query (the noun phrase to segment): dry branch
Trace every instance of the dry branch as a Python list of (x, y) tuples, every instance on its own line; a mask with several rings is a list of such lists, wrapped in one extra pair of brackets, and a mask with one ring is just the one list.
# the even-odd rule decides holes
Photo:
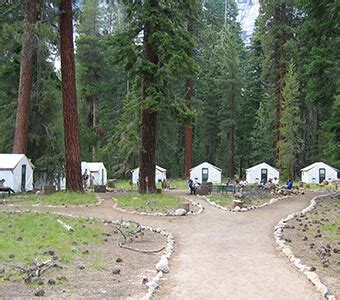
[[(123, 237), (123, 241), (117, 241), (118, 246), (122, 248), (137, 252), (148, 254), (156, 253), (160, 252), (166, 248), (164, 247), (163, 247), (159, 249), (145, 250), (139, 249), (132, 247), (126, 245), (127, 240), (127, 236), (131, 236), (136, 237), (141, 236), (141, 237), (145, 234), (142, 232), (142, 228), (140, 224), (134, 221), (122, 221), (117, 225), (116, 229), (120, 232)], [(131, 227), (130, 224), (134, 224), (135, 228)]]

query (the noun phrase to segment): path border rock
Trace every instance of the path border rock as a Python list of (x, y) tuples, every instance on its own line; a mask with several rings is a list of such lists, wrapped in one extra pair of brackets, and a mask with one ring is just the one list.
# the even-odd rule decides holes
[[(157, 233), (167, 238), (167, 243), (164, 251), (159, 262), (155, 266), (157, 273), (151, 280), (145, 283), (145, 284), (148, 289), (142, 300), (148, 300), (152, 298), (156, 291), (160, 286), (160, 281), (164, 274), (168, 273), (169, 269), (168, 264), (173, 252), (175, 241), (173, 234), (168, 231), (164, 230), (160, 228), (155, 228), (148, 226), (141, 225), (142, 229)], [(28, 209), (24, 210), (1, 210), (0, 213), (11, 213), (15, 214), (28, 213), (48, 213), (59, 216), (63, 216), (73, 218), (80, 218), (88, 220), (98, 220), (106, 224), (114, 223), (115, 224), (120, 224), (121, 221), (117, 220), (110, 220), (92, 217), (83, 216), (64, 212), (42, 211)], [(166, 268), (162, 268), (163, 265), (166, 265)]]
[(309, 206), (299, 212), (290, 214), (285, 218), (280, 220), (278, 224), (274, 228), (274, 235), (275, 241), (277, 245), (277, 249), (281, 251), (294, 265), (294, 266), (308, 278), (325, 299), (331, 300), (335, 300), (337, 298), (335, 296), (329, 293), (329, 289), (326, 285), (322, 283), (319, 277), (316, 272), (310, 271), (313, 269), (309, 266), (304, 264), (299, 258), (294, 255), (290, 246), (286, 242), (283, 238), (283, 229), (289, 226), (287, 222), (298, 216), (303, 216), (307, 213), (313, 210), (316, 206), (318, 202), (329, 199), (340, 198), (340, 192), (333, 193), (329, 193), (324, 195), (317, 196), (312, 199)]
[(245, 212), (256, 209), (264, 207), (275, 203), (279, 201), (287, 198), (292, 196), (284, 196), (280, 197), (272, 198), (267, 202), (264, 203), (258, 206), (257, 205), (253, 205), (246, 208), (244, 208), (236, 207), (232, 209), (225, 207), (222, 206), (211, 200), (208, 197), (204, 196), (200, 196), (203, 198), (210, 204), (213, 206), (214, 206), (225, 211), (236, 212)]
[[(113, 197), (114, 201), (116, 202), (113, 207), (117, 211), (129, 214), (137, 215), (150, 216), (162, 216), (171, 217), (175, 217), (177, 216), (166, 214), (168, 213), (154, 212), (146, 212), (130, 211), (123, 208), (117, 206), (117, 199)], [(193, 206), (198, 208), (198, 211), (196, 212), (187, 212), (186, 216), (191, 215), (197, 215), (202, 213), (204, 209), (204, 208), (201, 204), (197, 203), (186, 197), (184, 197), (184, 199), (190, 202)]]

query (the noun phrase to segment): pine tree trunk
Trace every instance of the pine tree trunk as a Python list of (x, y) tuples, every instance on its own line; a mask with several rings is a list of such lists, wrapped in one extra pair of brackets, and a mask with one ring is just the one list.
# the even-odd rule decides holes
[(235, 134), (236, 128), (235, 130), (236, 114), (235, 101), (236, 97), (235, 90), (234, 84), (235, 86), (235, 80), (233, 77), (232, 90), (229, 106), (230, 108), (230, 116), (231, 124), (229, 128), (229, 141), (228, 162), (228, 177), (233, 178), (235, 174), (236, 163), (235, 162)]
[[(189, 171), (192, 167), (192, 155), (193, 157), (192, 150), (193, 136), (192, 123), (191, 125), (192, 121), (190, 118), (190, 123), (184, 130), (184, 161), (183, 178), (188, 179), (190, 175), (190, 171)], [(192, 79), (187, 79), (186, 82), (186, 96), (187, 104), (188, 108), (191, 108), (192, 104)]]
[[(97, 101), (96, 97), (93, 97), (92, 110), (92, 129), (95, 133), (96, 126), (96, 122), (97, 106)], [(93, 141), (92, 148), (92, 160), (95, 161), (96, 161), (96, 141)]]
[(40, 10), (39, 0), (32, 0), (27, 2), (25, 21), (25, 30), (23, 36), (23, 42), (21, 54), (20, 75), (18, 97), (18, 102), (16, 118), (15, 130), (12, 153), (26, 154), (28, 141), (29, 127), (29, 121), (30, 107), (32, 88), (32, 76), (33, 54), (35, 50), (34, 41), (34, 25), (38, 18)]
[[(192, 124), (192, 120), (190, 119), (188, 124), (187, 125), (184, 130), (184, 159), (183, 174), (183, 178), (188, 179), (190, 176), (190, 170), (192, 166), (192, 155), (193, 157), (192, 151), (193, 135)], [(191, 78), (186, 80), (186, 96), (187, 106), (190, 110), (192, 105), (193, 82)], [(191, 22), (188, 25), (188, 31), (191, 35), (193, 31)], [(190, 56), (194, 52), (190, 49)]]
[(66, 166), (65, 164), (66, 174), (67, 190), (77, 192), (82, 192), (83, 190), (81, 174), (80, 153), (80, 145), (78, 121), (76, 88), (74, 56), (73, 35), (72, 0), (61, 0), (59, 9), (60, 15), (59, 25), (60, 35), (61, 70), (62, 80), (62, 91), (63, 105), (64, 127), (65, 151)]
[[(277, 127), (277, 132), (275, 140), (275, 157), (276, 161), (280, 161), (279, 149), (278, 145), (280, 140), (283, 138), (280, 132), (282, 127), (282, 119), (284, 103), (283, 92), (284, 83), (286, 70), (285, 59), (285, 51), (283, 48), (287, 38), (282, 31), (279, 36), (277, 48), (277, 56), (278, 76), (276, 86), (276, 91), (278, 99), (277, 114), (276, 119), (277, 117), (277, 122), (276, 129)], [(286, 20), (286, 8), (285, 3), (277, 7), (275, 12), (277, 20), (284, 23)]]
[[(148, 96), (148, 88), (152, 83), (154, 74), (144, 73), (143, 77), (142, 98), (141, 124), (140, 131), (141, 138), (140, 159), (139, 184), (139, 193), (156, 193), (155, 178), (155, 168), (156, 166), (155, 161), (156, 139), (156, 131), (157, 111), (144, 107), (144, 103)], [(158, 64), (158, 57), (150, 39), (153, 29), (149, 20), (144, 25), (144, 58), (154, 64)], [(158, 5), (156, 0), (151, 2), (150, 6), (154, 6)]]

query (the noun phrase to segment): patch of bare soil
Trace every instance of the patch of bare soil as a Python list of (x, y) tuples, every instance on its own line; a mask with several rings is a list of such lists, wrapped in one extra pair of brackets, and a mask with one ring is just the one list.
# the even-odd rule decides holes
[(340, 199), (332, 199), (319, 202), (314, 210), (302, 217), (298, 217), (289, 222), (290, 228), (284, 230), (284, 237), (290, 244), (295, 255), (301, 259), (303, 263), (314, 268), (322, 281), (338, 299), (340, 296), (340, 209)]
[[(79, 298), (105, 299), (122, 298), (140, 299), (147, 291), (145, 284), (146, 280), (153, 278), (156, 274), (155, 265), (159, 260), (162, 253), (152, 254), (145, 254), (118, 247), (118, 241), (122, 241), (122, 235), (114, 230), (114, 225), (110, 224), (103, 224), (103, 243), (95, 246), (91, 245), (73, 245), (82, 254), (69, 264), (62, 264), (63, 269), (51, 268), (42, 275), (41, 280), (34, 283), (26, 284), (22, 278), (15, 280), (13, 276), (9, 276), (13, 271), (7, 266), (0, 266), (1, 272), (0, 277), (0, 298), (32, 298), (40, 289), (45, 297), (58, 299)], [(131, 237), (125, 245), (142, 250), (159, 249), (166, 246), (166, 239), (160, 235), (143, 229), (142, 235), (137, 238)]]

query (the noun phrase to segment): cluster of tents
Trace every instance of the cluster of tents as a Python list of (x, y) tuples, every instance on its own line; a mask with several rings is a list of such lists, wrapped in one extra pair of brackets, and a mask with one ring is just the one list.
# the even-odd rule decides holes
[[(337, 169), (322, 162), (316, 162), (302, 169), (301, 170), (301, 181), (305, 183), (310, 183), (321, 184), (324, 180), (331, 181), (340, 177), (340, 173)], [(211, 182), (214, 184), (221, 184), (222, 180), (222, 169), (215, 166), (207, 162), (203, 162), (190, 170), (190, 179), (201, 184), (205, 182)], [(261, 182), (268, 182), (270, 178), (279, 180), (280, 174), (279, 170), (264, 162), (247, 169), (246, 170), (246, 182), (250, 184), (258, 184)], [(165, 179), (167, 170), (156, 165), (155, 178), (156, 183), (161, 182)], [(136, 184), (139, 179), (139, 168), (132, 170), (132, 183)]]
[[(33, 190), (33, 188), (38, 189), (47, 182), (43, 175), (34, 182), (33, 178), (34, 166), (28, 158), (23, 154), (0, 154), (0, 180), (4, 178), (6, 186), (11, 188), (16, 192)], [(317, 162), (301, 169), (301, 181), (305, 183), (312, 183), (321, 184), (324, 180), (331, 181), (340, 177), (339, 170), (322, 162)], [(102, 162), (81, 162), (81, 169), (85, 187), (89, 187), (95, 185), (107, 185), (107, 170)], [(214, 184), (221, 184), (222, 180), (222, 169), (215, 166), (207, 162), (203, 162), (190, 170), (190, 179), (199, 183), (210, 182)], [(246, 170), (246, 181), (250, 184), (258, 184), (262, 181), (268, 182), (269, 179), (280, 178), (280, 171), (264, 162), (247, 169)], [(164, 181), (167, 177), (167, 170), (157, 165), (155, 171), (155, 179), (156, 183)], [(137, 184), (139, 179), (139, 167), (131, 171), (131, 180), (133, 184)], [(66, 181), (64, 177), (58, 179), (59, 189), (66, 189)]]
[[(39, 190), (42, 186), (47, 184), (46, 174), (44, 172), (40, 172), (39, 176), (34, 180), (33, 176), (34, 172), (34, 166), (30, 160), (23, 154), (0, 154), (0, 180), (5, 179), (4, 185), (11, 188), (16, 192), (32, 191), (34, 188)], [(97, 185), (107, 185), (107, 170), (102, 162), (81, 162), (81, 169), (85, 188), (86, 187)], [(60, 190), (66, 189), (66, 181), (64, 176), (56, 178), (54, 184), (59, 187)]]

